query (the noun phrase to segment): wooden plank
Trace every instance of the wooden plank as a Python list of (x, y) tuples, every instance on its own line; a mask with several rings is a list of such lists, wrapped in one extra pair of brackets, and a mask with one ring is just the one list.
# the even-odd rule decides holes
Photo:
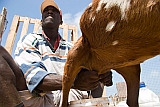
[(41, 24), (41, 20), (39, 19), (30, 18), (30, 24), (35, 24), (36, 23)]
[(102, 97), (106, 97), (106, 86), (104, 86), (103, 93), (102, 92)]
[(77, 26), (75, 30), (74, 28), (74, 36), (75, 34), (73, 42), (75, 43), (78, 39), (78, 30)]
[(2, 11), (0, 15), (0, 43), (1, 41), (3, 32), (4, 32), (5, 23), (6, 19), (7, 12), (6, 8), (3, 7)]
[(15, 15), (13, 19), (9, 33), (6, 41), (5, 48), (11, 55), (12, 51), (12, 50), (15, 39), (17, 31), (19, 24), (19, 19), (20, 17), (16, 15)]
[(78, 28), (74, 25), (68, 25), (68, 29), (70, 30)]
[(71, 41), (73, 44), (77, 41), (78, 37), (78, 30), (76, 26), (74, 25), (68, 25), (68, 29), (71, 30)]
[(65, 24), (63, 24), (58, 27), (63, 29), (64, 25)]
[[(7, 39), (5, 46), (6, 49), (11, 55), (12, 51), (12, 50), (15, 39), (19, 25), (20, 21), (21, 23), (22, 21), (23, 25), (20, 37), (21, 37), (26, 34), (27, 34), (28, 29), (29, 25), (30, 24), (34, 24), (34, 27), (33, 32), (36, 33), (38, 32), (40, 27), (41, 27), (41, 20), (39, 19), (35, 19), (27, 17), (22, 17), (15, 15), (13, 19), (12, 24), (10, 28), (10, 29)], [(72, 33), (74, 34), (70, 35), (73, 37), (71, 37), (72, 41), (70, 42), (74, 43), (77, 40), (78, 36), (76, 35), (78, 35), (77, 31), (77, 27), (75, 25), (71, 25), (63, 24), (64, 25), (60, 25), (60, 27), (58, 27), (63, 29), (63, 35), (62, 35), (64, 39), (68, 41), (68, 30), (72, 30), (73, 31)]]
[(73, 30), (72, 29), (73, 35), (71, 35), (71, 40), (73, 44), (77, 41), (78, 37), (78, 31), (76, 25)]
[(126, 82), (117, 82), (116, 85), (118, 96), (122, 98), (126, 98), (127, 96), (127, 89)]
[[(23, 25), (20, 37), (21, 37), (27, 34), (28, 28), (30, 22), (30, 18), (28, 17), (23, 17), (23, 22), (24, 22)], [(22, 17), (20, 17), (20, 21), (21, 19)]]
[(109, 101), (108, 97), (100, 97), (102, 98), (97, 98), (85, 99), (73, 101), (70, 101), (70, 103), (69, 107), (109, 107)]
[(71, 38), (70, 36), (71, 40), (71, 41), (73, 44), (77, 41), (78, 37), (78, 31), (76, 26), (75, 25), (71, 25), (64, 24), (60, 25), (59, 29), (60, 28), (64, 29), (63, 30), (63, 38), (66, 40), (68, 40), (68, 30), (71, 30), (71, 36), (70, 34)]
[(25, 21), (25, 17), (19, 17), (19, 22), (24, 22)]
[(68, 25), (67, 24), (63, 24), (63, 37), (67, 42), (68, 40)]
[(38, 33), (39, 29), (41, 26), (41, 21), (39, 19), (35, 19), (34, 26), (34, 30), (33, 31), (34, 33)]

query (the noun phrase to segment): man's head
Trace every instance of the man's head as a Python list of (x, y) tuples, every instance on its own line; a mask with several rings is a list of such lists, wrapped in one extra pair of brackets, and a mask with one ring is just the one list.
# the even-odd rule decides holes
[(61, 11), (56, 3), (52, 0), (44, 0), (41, 5), (42, 20), (42, 27), (59, 27), (60, 24), (62, 24), (62, 15)]
[(41, 13), (43, 13), (44, 9), (49, 6), (52, 6), (55, 7), (59, 12), (60, 10), (57, 4), (52, 0), (44, 0), (41, 5)]

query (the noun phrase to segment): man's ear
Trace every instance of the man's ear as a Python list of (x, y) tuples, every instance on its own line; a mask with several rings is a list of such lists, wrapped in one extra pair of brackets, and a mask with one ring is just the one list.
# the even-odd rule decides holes
[(40, 24), (42, 27), (42, 21), (41, 19)]
[(61, 21), (60, 24), (62, 25), (63, 24), (62, 17), (62, 11), (60, 9), (60, 17)]
[(63, 22), (62, 19), (60, 23), (62, 26)]

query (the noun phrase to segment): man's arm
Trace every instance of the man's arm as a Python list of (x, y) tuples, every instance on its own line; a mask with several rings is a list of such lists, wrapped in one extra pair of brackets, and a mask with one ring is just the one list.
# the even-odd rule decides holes
[[(84, 69), (83, 68), (77, 76), (73, 84), (72, 88), (82, 90), (91, 90), (96, 88), (99, 84), (99, 75), (98, 77), (97, 72), (93, 71), (89, 71)], [(37, 87), (39, 90), (48, 91), (58, 90), (62, 90), (62, 76), (60, 75), (50, 74), (46, 76), (45, 76), (43, 80), (41, 82)]]
[(49, 91), (62, 90), (62, 76), (60, 75), (50, 74), (44, 77), (44, 78), (37, 87), (37, 89), (45, 91)]
[(78, 88), (76, 89), (84, 90), (88, 91), (89, 90), (92, 92), (90, 93), (94, 98), (101, 97), (103, 93), (104, 86), (112, 86), (113, 82), (112, 84), (112, 73), (113, 72), (109, 71), (103, 74), (99, 75), (98, 74), (96, 71), (89, 71), (84, 69), (83, 71), (82, 69), (81, 73), (80, 71), (76, 78), (74, 83), (74, 87)]
[[(112, 72), (110, 71), (104, 74), (100, 75), (95, 71), (89, 71), (85, 69), (82, 69), (79, 73), (75, 79), (74, 83), (73, 84), (72, 88), (81, 90), (86, 91), (91, 90), (91, 93), (94, 98), (99, 97), (101, 97), (103, 92), (104, 85), (109, 86), (113, 85), (112, 84)], [(48, 91), (57, 90), (61, 90), (62, 88), (62, 76), (53, 74), (50, 74), (46, 76), (37, 87), (39, 90)]]

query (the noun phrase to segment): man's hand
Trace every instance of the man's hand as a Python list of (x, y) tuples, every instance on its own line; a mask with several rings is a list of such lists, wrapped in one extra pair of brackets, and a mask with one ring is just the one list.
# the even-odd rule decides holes
[(100, 74), (99, 77), (99, 81), (105, 85), (106, 86), (112, 86), (113, 85), (112, 78), (112, 72), (110, 71), (107, 72), (103, 74)]
[(74, 83), (73, 84), (73, 88), (81, 90), (86, 90), (84, 91), (91, 90), (92, 90), (98, 87), (99, 83), (100, 82), (101, 82), (105, 85), (107, 86), (111, 86), (112, 84), (112, 73), (111, 71), (104, 73), (106, 74), (97, 75), (99, 74), (95, 71), (91, 71), (84, 69), (82, 69), (78, 74), (76, 78), (75, 79)]
[(73, 88), (85, 91), (90, 90), (91, 90), (97, 87), (99, 83), (99, 77), (97, 72), (95, 71), (91, 71), (84, 69), (82, 69), (78, 74), (75, 79), (74, 83), (73, 84)]

